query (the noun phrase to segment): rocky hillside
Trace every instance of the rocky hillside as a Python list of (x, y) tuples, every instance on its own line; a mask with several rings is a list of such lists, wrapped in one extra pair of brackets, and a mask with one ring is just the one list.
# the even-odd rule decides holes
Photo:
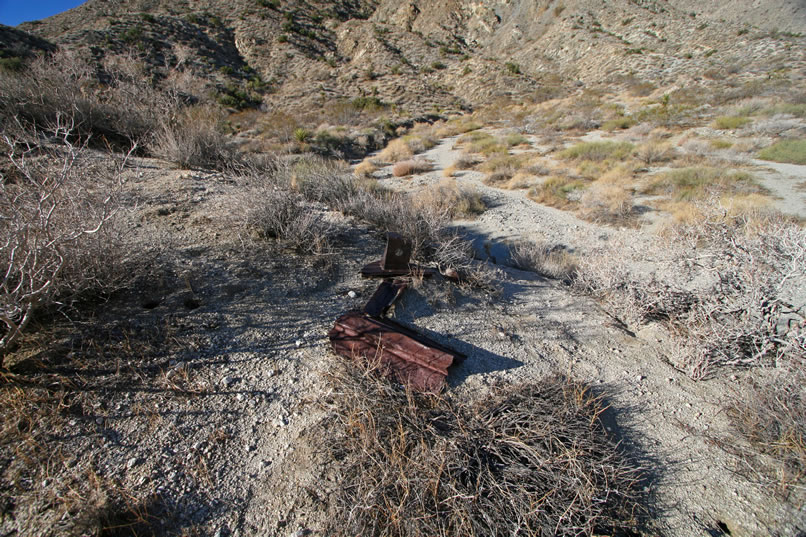
[(347, 0), (336, 2), (300, 2), (296, 0), (257, 0), (176, 2), (164, 0), (90, 0), (79, 7), (46, 20), (22, 24), (19, 29), (65, 47), (89, 47), (96, 56), (129, 50), (148, 58), (155, 67), (188, 65), (223, 87), (234, 84), (263, 95), (263, 99), (279, 107), (320, 105), (334, 98), (372, 96), (410, 111), (478, 106), (503, 97), (541, 97), (566, 88), (647, 82), (665, 87), (732, 76), (736, 83), (759, 77), (782, 76), (802, 80), (806, 63), (803, 33), (806, 29), (806, 5), (792, 0), (705, 3), (686, 0), (619, 0), (603, 3), (598, 0), (440, 1)]

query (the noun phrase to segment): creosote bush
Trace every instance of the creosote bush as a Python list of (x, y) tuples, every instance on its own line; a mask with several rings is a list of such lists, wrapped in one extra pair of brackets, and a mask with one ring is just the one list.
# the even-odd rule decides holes
[(514, 386), (503, 386), (469, 404), (444, 396), (423, 395), (409, 392), (365, 369), (349, 366), (331, 373), (335, 389), (328, 403), (331, 410), (326, 443), (330, 460), (336, 461), (340, 485), (331, 502), (328, 535), (417, 536), (574, 536), (636, 528), (641, 511), (637, 486), (640, 476), (638, 468), (625, 458), (617, 442), (598, 421), (605, 404), (582, 384), (560, 377)]

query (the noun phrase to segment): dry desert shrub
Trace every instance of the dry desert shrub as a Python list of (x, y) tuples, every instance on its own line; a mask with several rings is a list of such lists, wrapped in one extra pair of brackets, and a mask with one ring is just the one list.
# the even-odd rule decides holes
[[(582, 259), (574, 281), (576, 288), (599, 297), (614, 314), (632, 324), (659, 322), (665, 324), (675, 336), (667, 357), (671, 363), (695, 379), (707, 378), (724, 366), (757, 366), (806, 354), (801, 328), (805, 314), (797, 301), (797, 290), (806, 284), (806, 231), (799, 225), (773, 213), (730, 213), (719, 201), (700, 202), (698, 217), (674, 227), (664, 243), (637, 249), (614, 245), (610, 250)], [(656, 260), (655, 272), (647, 274), (635, 271), (640, 259)]]
[(91, 136), (99, 143), (110, 143), (127, 150), (134, 143), (147, 139), (156, 128), (161, 117), (176, 106), (175, 98), (150, 86), (139, 62), (132, 57), (118, 57), (116, 61), (107, 60), (103, 85), (91, 59), (73, 51), (62, 50), (48, 57), (41, 57), (32, 62), (27, 69), (17, 73), (4, 73), (0, 78), (0, 115), (7, 127), (17, 120), (27, 126), (45, 130), (67, 118), (74, 126), (71, 133), (87, 138)]
[(5, 153), (0, 170), (0, 262), (3, 268), (0, 290), (0, 362), (37, 313), (55, 307), (65, 308), (84, 296), (108, 292), (127, 279), (126, 267), (134, 254), (125, 252), (115, 220), (122, 208), (120, 193), (123, 182), (122, 173), (126, 160), (96, 159), (90, 156), (86, 147), (73, 145), (73, 124), (55, 126), (52, 133), (59, 137), (60, 145), (44, 146), (31, 140), (39, 140), (39, 132), (31, 132), (26, 139), (12, 138), (3, 132), (2, 145)]
[(429, 172), (433, 169), (433, 163), (427, 160), (419, 159), (415, 159), (411, 160), (406, 160), (395, 164), (392, 168), (392, 174), (396, 177), (401, 177)]
[(625, 458), (616, 440), (605, 429), (598, 418), (605, 404), (584, 385), (559, 377), (517, 386), (503, 386), (472, 403), (463, 403), (450, 398), (409, 392), (383, 379), (370, 370), (349, 367), (330, 374), (335, 387), (326, 403), (331, 412), (326, 441), (329, 459), (339, 461), (335, 467), (340, 485), (331, 500), (328, 535), (403, 536), (576, 536), (635, 528), (641, 510), (638, 493), (639, 469)]
[(297, 193), (279, 189), (270, 184), (252, 183), (237, 200), (237, 210), (232, 213), (237, 214), (242, 227), (246, 233), (260, 239), (272, 238), (292, 248), (297, 252), (309, 254), (321, 254), (329, 251), (332, 229), (323, 218), (321, 212), (312, 207)]
[(161, 122), (160, 127), (149, 146), (151, 154), (169, 161), (183, 168), (201, 168), (224, 169), (233, 164), (236, 158), (236, 152), (231, 146), (223, 130), (222, 116), (218, 110), (210, 107), (200, 106), (186, 108), (174, 117)]
[(566, 248), (560, 245), (551, 246), (542, 242), (522, 240), (514, 243), (509, 246), (510, 255), (514, 266), (519, 269), (534, 272), (542, 276), (567, 282), (572, 281), (577, 269), (577, 261), (574, 255), (568, 252)]
[(630, 191), (619, 185), (595, 182), (584, 191), (580, 199), (580, 214), (583, 218), (594, 221), (613, 224), (624, 224), (628, 221), (633, 212), (632, 196)]

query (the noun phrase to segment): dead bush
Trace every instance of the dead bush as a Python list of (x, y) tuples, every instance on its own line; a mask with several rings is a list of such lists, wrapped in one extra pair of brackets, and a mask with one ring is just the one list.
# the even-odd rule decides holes
[(479, 158), (475, 156), (466, 154), (462, 154), (457, 159), (452, 166), (459, 170), (466, 170), (471, 169), (481, 162)]
[(330, 502), (328, 535), (421, 536), (501, 536), (505, 535), (552, 536), (577, 536), (636, 528), (641, 508), (638, 499), (639, 469), (625, 459), (617, 441), (605, 430), (598, 417), (606, 406), (583, 385), (561, 377), (515, 386), (502, 386), (471, 404), (449, 398), (408, 392), (366, 370), (350, 367), (333, 372), (334, 392), (328, 402), (332, 414), (327, 420), (326, 443), (329, 459), (335, 461), (339, 485)]
[[(731, 213), (717, 202), (710, 200), (699, 204), (699, 218), (672, 228), (668, 241), (647, 250), (611, 246), (612, 250), (583, 258), (573, 284), (578, 288), (601, 298), (613, 313), (632, 323), (663, 322), (677, 335), (668, 356), (671, 363), (695, 379), (707, 378), (723, 366), (755, 366), (774, 363), (786, 357), (803, 355), (806, 350), (799, 327), (804, 317), (801, 307), (796, 304), (798, 291), (806, 282), (806, 231), (799, 225), (772, 213)], [(629, 251), (643, 260), (650, 258), (656, 260), (656, 272), (648, 275), (636, 273), (633, 268), (638, 261), (624, 255)]]
[(231, 146), (223, 130), (221, 113), (216, 109), (204, 106), (186, 108), (175, 117), (162, 122), (149, 147), (151, 154), (169, 161), (183, 168), (201, 168), (224, 169), (233, 164), (237, 153)]
[(575, 257), (564, 247), (560, 245), (551, 246), (547, 244), (524, 240), (513, 243), (509, 247), (510, 255), (514, 266), (519, 269), (534, 272), (542, 276), (567, 282), (571, 282), (577, 269), (577, 262)]
[(392, 174), (396, 177), (401, 177), (429, 172), (433, 169), (433, 165), (430, 161), (424, 160), (406, 160), (395, 164), (392, 169)]
[(232, 214), (236, 215), (244, 236), (262, 239), (275, 239), (280, 243), (288, 246), (301, 253), (310, 254), (322, 254), (329, 250), (331, 242), (332, 228), (323, 217), (321, 209), (314, 207), (299, 193), (279, 188), (271, 177), (263, 176), (253, 176), (247, 183), (242, 192), (236, 197)]
[(0, 362), (39, 311), (57, 306), (65, 308), (86, 295), (109, 291), (127, 279), (125, 267), (132, 253), (126, 253), (114, 221), (121, 207), (119, 195), (123, 181), (122, 172), (125, 161), (89, 158), (85, 147), (72, 145), (74, 124), (55, 126), (53, 134), (58, 136), (60, 145), (42, 145), (32, 140), (39, 140), (38, 132), (31, 132), (26, 139), (14, 139), (3, 133), (2, 139), (6, 162), (0, 180), (0, 265), (4, 268), (0, 286), (0, 320), (5, 325), (0, 335)]
[(7, 126), (13, 124), (16, 118), (25, 126), (46, 129), (67, 117), (73, 123), (72, 134), (86, 139), (92, 135), (94, 142), (109, 143), (127, 149), (134, 143), (147, 139), (156, 128), (161, 117), (176, 106), (175, 100), (165, 93), (158, 91), (146, 82), (149, 78), (144, 75), (142, 65), (132, 57), (119, 57), (116, 62), (109, 61), (103, 74), (97, 72), (91, 59), (73, 51), (62, 50), (49, 57), (43, 57), (33, 61), (27, 69), (17, 73), (4, 73), (0, 78), (0, 117)]

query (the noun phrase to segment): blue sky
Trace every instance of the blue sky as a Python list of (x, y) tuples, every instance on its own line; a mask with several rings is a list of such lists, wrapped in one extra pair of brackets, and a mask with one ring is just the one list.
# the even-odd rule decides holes
[(67, 10), (82, 4), (86, 0), (0, 0), (0, 23), (10, 26), (16, 26), (22, 22), (41, 19)]

